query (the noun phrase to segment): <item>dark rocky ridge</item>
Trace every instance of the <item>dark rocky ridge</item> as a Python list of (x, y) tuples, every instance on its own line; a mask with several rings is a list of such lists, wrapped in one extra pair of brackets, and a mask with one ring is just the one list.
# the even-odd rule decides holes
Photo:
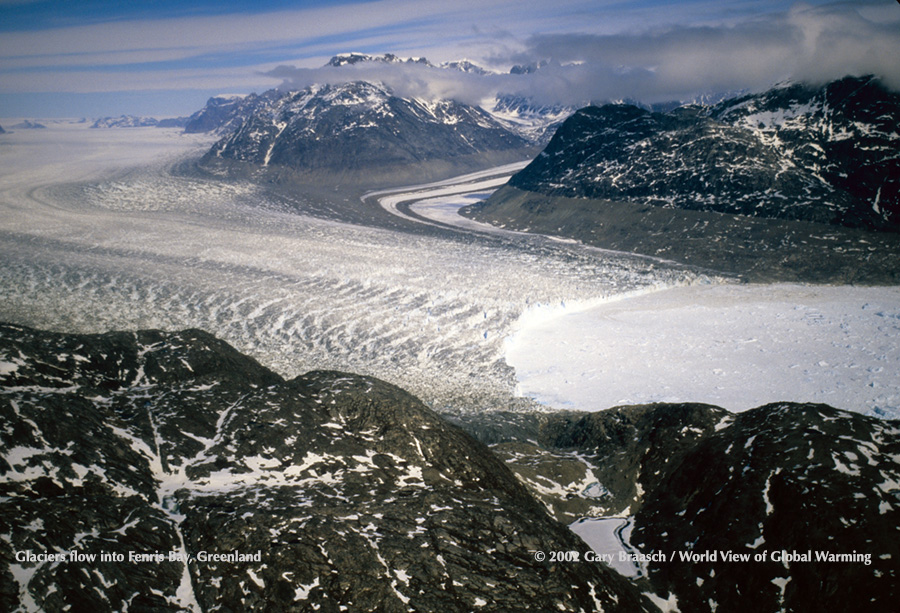
[[(0, 509), (0, 601), (4, 610), (198, 610), (443, 611), (652, 610), (629, 582), (599, 564), (562, 564), (536, 560), (533, 551), (588, 551), (575, 535), (554, 520), (488, 449), (434, 414), (408, 393), (375, 379), (334, 372), (316, 372), (286, 381), (202, 331), (63, 335), (4, 324), (0, 329), (0, 471), (3, 475)], [(261, 561), (128, 562), (129, 552), (193, 555), (203, 552), (261, 554)], [(32, 562), (15, 560), (15, 551), (121, 553), (126, 561)]]
[(896, 283), (900, 275), (896, 264), (900, 249), (900, 159), (896, 155), (900, 142), (895, 127), (900, 121), (900, 94), (886, 90), (876, 78), (847, 78), (819, 87), (791, 85), (706, 106), (693, 105), (662, 113), (624, 104), (584, 108), (564, 122), (543, 152), (487, 201), (463, 213), (474, 218), (507, 227), (571, 237), (599, 247), (632, 251), (742, 275), (750, 281), (804, 281), (850, 283)]
[(456, 418), (467, 430), (491, 443), (493, 449), (562, 522), (571, 522), (583, 515), (632, 517), (631, 545), (643, 552), (731, 552), (745, 554), (806, 551), (870, 555), (870, 565), (864, 562), (728, 563), (724, 561), (651, 563), (640, 583), (663, 598), (674, 593), (681, 611), (722, 611), (762, 611), (836, 609), (891, 611), (898, 597), (900, 497), (900, 425), (822, 405), (776, 403), (734, 415), (709, 405), (669, 404), (623, 407), (592, 413), (509, 414), (471, 415)]
[(627, 104), (585, 108), (568, 119), (533, 163), (509, 180), (512, 187), (547, 195), (633, 202), (652, 206), (798, 220), (900, 232), (900, 159), (896, 156), (900, 140), (895, 128), (900, 122), (900, 94), (888, 91), (875, 77), (847, 78), (819, 88), (796, 84), (722, 102), (712, 107), (690, 106), (659, 114)]
[(465, 208), (460, 212), (466, 216), (502, 227), (572, 238), (597, 247), (657, 257), (725, 274), (736, 275), (749, 282), (800, 282), (850, 284), (900, 284), (900, 241), (895, 233), (879, 232), (804, 221), (759, 218), (721, 213), (663, 208), (626, 202), (550, 196), (521, 190), (506, 185), (482, 203)]

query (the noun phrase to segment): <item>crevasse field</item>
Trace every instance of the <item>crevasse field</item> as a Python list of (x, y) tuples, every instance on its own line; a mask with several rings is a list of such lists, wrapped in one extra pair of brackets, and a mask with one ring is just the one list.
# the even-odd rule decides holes
[[(826, 402), (840, 408), (892, 417), (900, 416), (900, 292), (897, 288), (742, 286), (653, 260), (587, 248), (574, 243), (477, 226), (453, 214), (456, 208), (497, 188), (509, 168), (430, 186), (417, 186), (347, 204), (377, 207), (396, 223), (373, 228), (306, 214), (254, 185), (187, 176), (169, 171), (177, 161), (201, 155), (212, 139), (156, 128), (93, 130), (82, 124), (56, 123), (47, 129), (0, 134), (0, 319), (53, 330), (91, 332), (117, 329), (198, 327), (210, 331), (286, 377), (322, 367), (373, 375), (406, 388), (439, 409), (475, 410), (510, 406), (531, 397), (551, 407), (597, 410), (618, 404), (654, 401), (700, 401), (737, 411), (777, 400)], [(0, 367), (16, 357), (0, 355)]]

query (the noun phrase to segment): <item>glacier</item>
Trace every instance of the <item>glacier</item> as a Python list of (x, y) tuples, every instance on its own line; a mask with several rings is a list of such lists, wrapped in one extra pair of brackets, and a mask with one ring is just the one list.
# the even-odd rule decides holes
[[(878, 313), (897, 313), (896, 289), (745, 287), (666, 262), (589, 248), (571, 241), (488, 228), (456, 216), (454, 210), (496, 189), (512, 166), (443, 182), (357, 198), (347, 206), (386, 206), (396, 224), (360, 225), (286, 205), (260, 185), (173, 172), (173, 167), (201, 156), (214, 138), (158, 128), (92, 131), (83, 125), (57, 122), (45, 130), (3, 134), (0, 150), (0, 320), (74, 333), (112, 330), (204, 328), (287, 378), (321, 367), (375, 376), (406, 388), (437, 409), (478, 410), (535, 404), (597, 410), (619, 403), (673, 399), (719, 402), (731, 410), (785, 398), (785, 389), (843, 408), (896, 416), (898, 393), (888, 374), (897, 370), (897, 320), (884, 315), (879, 328), (855, 317), (861, 303), (879, 304)], [(807, 335), (802, 311), (805, 294), (839, 292), (827, 302), (827, 325)], [(772, 370), (749, 377), (737, 373), (737, 362), (762, 343), (739, 343), (768, 335), (772, 338), (764, 354)], [(773, 317), (785, 313), (787, 327), (771, 329), (770, 318), (747, 315), (761, 309)], [(664, 349), (678, 336), (687, 341), (676, 353)], [(673, 371), (679, 394), (658, 373)], [(612, 372), (591, 385), (592, 368)], [(628, 321), (610, 326), (609, 308)], [(2, 368), (14, 368), (15, 356), (0, 356)], [(858, 351), (844, 364), (842, 343)], [(854, 327), (856, 337), (847, 341), (841, 323)], [(793, 337), (792, 347), (779, 346), (776, 340)], [(781, 303), (766, 298), (769, 291), (779, 291)], [(714, 394), (727, 383), (731, 395)], [(713, 303), (732, 300), (716, 312)]]
[(5, 265), (0, 272), (0, 320), (67, 332), (199, 328), (207, 330), (286, 377), (324, 368), (372, 375), (404, 387), (436, 408), (484, 409), (514, 404), (515, 375), (504, 359), (504, 341), (513, 324), (530, 305), (555, 303), (695, 282), (702, 276), (681, 268), (649, 270), (640, 259), (596, 253), (568, 243), (451, 232), (405, 220), (410, 231), (358, 225), (288, 207), (257, 184), (173, 173), (172, 167), (198, 157), (212, 139), (155, 128), (93, 132), (74, 124), (55, 124), (43, 132), (5, 134), (0, 167), (0, 253)]
[(517, 372), (519, 392), (558, 409), (600, 410), (611, 406), (657, 402), (699, 402), (716, 405), (733, 412), (781, 401), (821, 403), (869, 415), (891, 418), (900, 417), (900, 382), (895, 375), (900, 369), (900, 287), (819, 286), (798, 284), (728, 285), (681, 287), (553, 309), (533, 309), (520, 320), (506, 344), (506, 360)]

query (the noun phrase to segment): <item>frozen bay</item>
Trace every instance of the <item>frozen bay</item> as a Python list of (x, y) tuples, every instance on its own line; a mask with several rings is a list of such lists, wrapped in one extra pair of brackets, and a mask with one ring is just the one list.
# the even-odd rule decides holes
[(617, 405), (653, 402), (704, 402), (737, 412), (775, 401), (818, 402), (863, 413), (897, 418), (900, 411), (900, 288), (892, 287), (780, 285), (735, 285), (683, 287), (567, 308), (535, 309), (525, 315), (507, 345), (507, 360), (517, 371), (519, 391), (553, 407), (597, 410)]

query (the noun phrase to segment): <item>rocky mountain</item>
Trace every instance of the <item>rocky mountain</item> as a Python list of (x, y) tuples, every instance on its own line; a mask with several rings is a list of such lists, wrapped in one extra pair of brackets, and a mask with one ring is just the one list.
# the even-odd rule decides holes
[(824, 405), (777, 403), (736, 414), (709, 405), (669, 404), (623, 407), (592, 413), (510, 414), (469, 415), (459, 419), (468, 430), (485, 440), (538, 498), (561, 520), (583, 530), (584, 517), (622, 517), (624, 549), (648, 555), (661, 552), (666, 559), (634, 565), (635, 583), (682, 611), (772, 611), (813, 610), (821, 608), (891, 610), (898, 595), (900, 540), (894, 537), (900, 523), (900, 423), (840, 411)]
[(186, 125), (189, 119), (188, 117), (170, 117), (166, 118), (158, 119), (156, 127), (163, 128), (184, 128)]
[[(468, 61), (448, 62), (436, 67), (423, 58), (400, 58), (391, 54), (376, 56), (354, 53), (335, 56), (324, 67), (332, 70), (331, 82), (295, 89), (275, 89), (256, 96), (211, 98), (206, 107), (192, 116), (185, 127), (187, 132), (216, 132), (223, 135), (204, 158), (203, 165), (211, 171), (242, 174), (262, 173), (271, 178), (293, 173), (331, 173), (345, 177), (363, 171), (377, 182), (378, 174), (405, 172), (420, 179), (529, 158), (563, 119), (575, 110), (567, 107), (539, 105), (522, 96), (500, 95), (477, 106), (450, 99), (411, 97), (398, 94), (385, 82), (363, 80), (368, 73), (357, 70), (370, 64), (380, 69), (429, 71), (415, 78), (432, 78), (442, 73), (463, 73), (477, 79), (493, 73)], [(347, 70), (347, 82), (335, 81), (334, 75)]]
[(538, 143), (546, 144), (565, 119), (572, 115), (577, 109), (564, 105), (554, 105), (538, 104), (531, 98), (519, 95), (501, 94), (488, 106), (493, 116), (509, 125), (517, 132), (525, 135), (531, 140)]
[(6, 133), (5, 132), (5, 131), (2, 127), (1, 125), (0, 128), (0, 134)]
[(253, 113), (262, 103), (261, 97), (256, 94), (248, 95), (223, 95), (210, 98), (204, 108), (196, 112), (189, 117), (185, 125), (185, 133), (203, 133), (212, 132), (222, 134), (228, 134), (238, 129), (245, 118)]
[(155, 127), (158, 122), (155, 118), (147, 117), (142, 117), (130, 115), (123, 115), (116, 117), (105, 117), (96, 119), (90, 128), (123, 128), (146, 127)]
[(451, 69), (471, 74), (484, 75), (495, 74), (490, 71), (468, 60), (463, 60), (445, 62), (440, 65), (443, 68)]
[(360, 53), (344, 53), (335, 56), (325, 65), (335, 67), (370, 63), (387, 64), (417, 64), (431, 66), (427, 59), (423, 58), (402, 58), (390, 53), (379, 55), (375, 55)]
[(564, 526), (556, 522), (487, 448), (437, 416), (404, 391), (376, 379), (337, 372), (313, 372), (287, 381), (204, 332), (193, 330), (174, 333), (151, 331), (68, 336), (4, 324), (0, 329), (0, 604), (6, 611), (281, 611), (618, 611), (653, 610), (637, 588), (604, 565), (568, 563), (551, 558), (551, 552), (574, 552), (583, 557), (590, 550)]
[(612, 105), (584, 108), (566, 122), (534, 163), (509, 181), (512, 187), (552, 195), (634, 202), (652, 206), (809, 221), (900, 232), (900, 136), (895, 129), (900, 119), (900, 94), (887, 90), (875, 77), (847, 78), (818, 87), (792, 83), (760, 94), (734, 98), (709, 107), (697, 106), (679, 108), (667, 113), (655, 113), (629, 105)]
[(900, 94), (888, 90), (874, 77), (850, 77), (819, 87), (791, 84), (709, 105), (693, 105), (658, 113), (629, 104), (584, 108), (568, 119), (532, 163), (482, 205), (467, 211), (475, 218), (505, 226), (573, 237), (602, 247), (632, 251), (740, 274), (752, 280), (789, 280), (843, 282), (895, 282), (899, 277), (896, 232), (900, 231), (900, 137), (895, 127), (900, 119)]
[(474, 167), (483, 164), (486, 154), (504, 162), (520, 159), (530, 147), (529, 142), (503, 125), (482, 109), (450, 100), (430, 101), (397, 97), (382, 85), (360, 81), (339, 85), (310, 86), (300, 91), (266, 95), (250, 116), (244, 118), (239, 128), (216, 143), (204, 158), (203, 163), (207, 168), (232, 167), (236, 164), (252, 169), (273, 169), (291, 172), (319, 172), (340, 173), (401, 171), (411, 165), (431, 164), (445, 166), (468, 163)]

